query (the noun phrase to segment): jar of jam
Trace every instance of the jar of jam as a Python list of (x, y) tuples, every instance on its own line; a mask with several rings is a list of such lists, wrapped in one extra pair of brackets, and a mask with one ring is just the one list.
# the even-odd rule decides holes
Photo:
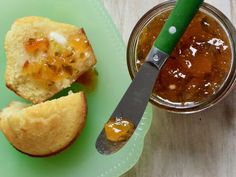
[[(154, 87), (153, 92), (150, 98), (150, 102), (157, 106), (172, 112), (183, 113), (192, 113), (200, 111), (210, 107), (214, 105), (225, 97), (233, 87), (236, 79), (236, 31), (232, 24), (223, 13), (211, 5), (204, 3), (201, 7), (177, 45), (169, 58), (161, 70)], [(134, 28), (129, 40), (127, 52), (127, 62), (130, 75), (133, 78), (141, 66), (159, 33), (175, 4), (172, 0), (158, 5), (146, 13), (138, 22)]]

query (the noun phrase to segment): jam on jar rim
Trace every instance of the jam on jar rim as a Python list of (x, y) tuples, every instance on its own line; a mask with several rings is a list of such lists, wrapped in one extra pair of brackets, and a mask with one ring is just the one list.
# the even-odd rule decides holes
[[(233, 84), (235, 81), (235, 71), (231, 68), (235, 68), (235, 62), (233, 59), (235, 55), (235, 50), (233, 46), (235, 46), (234, 40), (231, 40), (236, 37), (231, 34), (235, 33), (235, 29), (228, 19), (218, 10), (210, 5), (204, 3), (200, 10), (204, 12), (209, 16), (215, 20), (223, 29), (226, 34), (227, 38), (229, 41), (229, 46), (231, 49), (231, 59), (229, 71), (223, 82), (220, 87), (215, 94), (211, 96), (206, 100), (195, 103), (187, 102), (184, 105), (180, 103), (174, 103), (170, 101), (161, 99), (155, 96), (151, 96), (150, 100), (153, 104), (163, 108), (170, 112), (185, 113), (191, 113), (200, 111), (212, 106), (221, 100), (232, 88)], [(133, 78), (138, 69), (137, 65), (135, 64), (137, 55), (136, 50), (139, 35), (140, 35), (144, 27), (157, 16), (160, 14), (173, 8), (175, 2), (165, 2), (157, 6), (152, 9), (143, 16), (137, 24), (133, 31), (129, 40), (127, 54), (127, 61), (130, 74), (132, 78)], [(134, 56), (135, 60), (133, 58)]]

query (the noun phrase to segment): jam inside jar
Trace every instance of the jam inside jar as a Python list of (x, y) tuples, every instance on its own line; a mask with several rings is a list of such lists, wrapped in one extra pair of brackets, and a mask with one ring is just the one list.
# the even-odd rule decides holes
[[(180, 40), (169, 58), (161, 70), (153, 91), (153, 95), (164, 101), (179, 105), (192, 105), (205, 100), (216, 93), (219, 89), (228, 75), (230, 70), (231, 64), (232, 53), (229, 39), (223, 27), (212, 17), (208, 15), (203, 11), (199, 11), (192, 21), (184, 34)], [(143, 28), (139, 37), (136, 52), (136, 64), (138, 68), (142, 65), (147, 55), (170, 13), (170, 9), (156, 16)]]

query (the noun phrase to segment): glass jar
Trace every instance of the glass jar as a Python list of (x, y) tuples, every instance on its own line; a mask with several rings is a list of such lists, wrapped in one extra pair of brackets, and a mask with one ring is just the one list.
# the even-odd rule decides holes
[[(152, 104), (171, 112), (180, 113), (193, 113), (201, 111), (206, 109), (214, 105), (223, 99), (232, 89), (235, 83), (236, 79), (236, 43), (235, 45), (236, 39), (236, 31), (234, 27), (227, 17), (220, 11), (214, 7), (204, 2), (200, 9), (200, 10), (217, 21), (221, 25), (228, 37), (230, 44), (232, 56), (230, 69), (228, 74), (221, 86), (216, 93), (210, 96), (206, 100), (199, 102), (194, 103), (196, 104), (175, 104), (163, 99), (156, 95), (152, 94), (150, 98), (150, 101)], [(156, 6), (146, 13), (138, 22), (134, 28), (129, 39), (127, 53), (127, 63), (130, 75), (132, 79), (133, 79), (138, 70), (137, 61), (137, 48), (140, 35), (145, 26), (157, 16), (164, 12), (171, 10), (175, 6), (175, 1), (169, 1), (160, 4)]]

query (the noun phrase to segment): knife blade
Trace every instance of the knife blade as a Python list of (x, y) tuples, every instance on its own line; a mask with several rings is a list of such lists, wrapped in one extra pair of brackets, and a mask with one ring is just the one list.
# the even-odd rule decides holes
[[(142, 117), (150, 97), (154, 85), (157, 77), (159, 73), (160, 69), (167, 59), (168, 59), (169, 55), (155, 47), (153, 47), (149, 54), (145, 63), (141, 67), (139, 71), (127, 90), (111, 116), (112, 118), (121, 117), (127, 118), (133, 123), (135, 127), (137, 127)], [(97, 150), (102, 154), (110, 154), (115, 152), (119, 150), (127, 141), (115, 142), (115, 143), (108, 140), (103, 129), (97, 140), (96, 145)]]

